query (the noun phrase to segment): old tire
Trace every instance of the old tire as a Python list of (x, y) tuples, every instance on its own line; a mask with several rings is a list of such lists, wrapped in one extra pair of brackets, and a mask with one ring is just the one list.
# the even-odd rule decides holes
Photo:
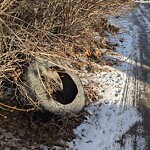
[[(56, 114), (72, 113), (75, 114), (79, 113), (83, 108), (85, 105), (85, 100), (83, 87), (80, 80), (77, 75), (72, 72), (68, 70), (63, 69), (63, 71), (58, 71), (57, 73), (59, 74), (61, 81), (63, 85), (63, 94), (65, 95), (65, 99), (62, 103), (58, 100), (60, 99), (54, 100), (52, 96), (49, 96), (41, 83), (40, 77), (39, 74), (41, 75), (44, 70), (54, 66), (49, 63), (43, 64), (32, 63), (28, 68), (26, 72), (26, 83), (27, 83), (30, 90), (28, 88), (30, 94), (29, 97), (31, 97), (33, 99), (37, 99), (39, 102), (39, 108), (43, 110), (49, 111)], [(61, 70), (60, 68), (57, 70)]]

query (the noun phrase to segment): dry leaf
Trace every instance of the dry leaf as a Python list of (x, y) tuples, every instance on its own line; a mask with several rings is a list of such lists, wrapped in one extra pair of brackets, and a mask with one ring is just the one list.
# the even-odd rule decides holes
[(87, 57), (91, 55), (91, 52), (88, 50), (86, 50), (86, 52), (84, 54), (85, 57)]

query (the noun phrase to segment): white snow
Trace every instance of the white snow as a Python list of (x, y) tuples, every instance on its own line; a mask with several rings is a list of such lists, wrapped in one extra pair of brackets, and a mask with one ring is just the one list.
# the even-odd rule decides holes
[[(130, 133), (130, 129), (137, 123), (141, 122), (142, 118), (136, 107), (136, 103), (137, 99), (139, 82), (137, 78), (135, 78), (132, 70), (141, 65), (138, 63), (139, 57), (139, 51), (137, 46), (138, 34), (138, 27), (130, 23), (130, 16), (118, 19), (112, 18), (109, 20), (121, 27), (120, 33), (115, 37), (110, 37), (113, 42), (117, 41), (121, 38), (123, 38), (125, 42), (121, 43), (121, 47), (115, 52), (120, 55), (110, 56), (123, 62), (120, 66), (114, 67), (105, 66), (107, 71), (99, 72), (96, 74), (89, 74), (87, 79), (91, 79), (96, 85), (95, 90), (104, 97), (94, 104), (92, 104), (86, 109), (91, 112), (91, 115), (87, 116), (83, 123), (74, 130), (77, 136), (78, 137), (69, 143), (69, 150), (129, 150), (133, 150), (135, 140), (138, 141), (138, 145), (137, 149), (144, 150), (144, 138), (140, 134), (136, 137)], [(139, 130), (139, 133), (142, 132), (142, 126)], [(88, 80), (84, 79), (84, 82), (88, 82)]]

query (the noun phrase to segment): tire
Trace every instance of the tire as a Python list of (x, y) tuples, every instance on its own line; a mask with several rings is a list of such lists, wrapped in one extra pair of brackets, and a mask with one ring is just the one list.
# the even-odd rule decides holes
[[(28, 90), (30, 94), (28, 95), (30, 98), (38, 100), (39, 104), (39, 108), (43, 111), (48, 111), (57, 114), (63, 114), (70, 113), (77, 114), (84, 108), (85, 104), (84, 90), (80, 80), (78, 76), (72, 72), (68, 70), (62, 69), (54, 66), (49, 63), (40, 64), (34, 63), (32, 63), (28, 68), (25, 75), (26, 80), (26, 84), (29, 86)], [(58, 82), (58, 80), (61, 88), (62, 86), (62, 92), (58, 91), (52, 92), (50, 92), (50, 96), (47, 92), (42, 84), (40, 75), (41, 77), (44, 71), (50, 68), (55, 68), (55, 70), (53, 73), (55, 74), (55, 78), (54, 81)], [(59, 92), (64, 96), (62, 101), (58, 98), (61, 96), (57, 96), (57, 99), (54, 99), (52, 95), (59, 95)], [(50, 74), (52, 73), (51, 71)]]

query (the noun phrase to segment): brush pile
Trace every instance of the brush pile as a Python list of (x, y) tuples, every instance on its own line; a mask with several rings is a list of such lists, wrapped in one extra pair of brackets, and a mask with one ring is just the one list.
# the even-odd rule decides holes
[[(97, 62), (101, 61), (102, 52), (101, 49), (111, 49), (111, 46), (107, 42), (105, 37), (106, 33), (116, 33), (119, 29), (109, 24), (105, 18), (110, 15), (118, 15), (121, 9), (124, 10), (128, 10), (126, 6), (130, 6), (132, 2), (129, 0), (128, 1), (120, 0), (119, 1), (109, 0), (101, 1), (103, 0), (94, 0), (90, 1), (86, 0), (79, 0), (75, 1), (71, 0), (68, 1), (60, 0), (51, 1), (47, 0), (1, 0), (0, 3), (0, 63), (0, 78), (1, 96), (3, 100), (5, 93), (10, 93), (12, 98), (19, 101), (18, 93), (18, 89), (22, 88), (20, 83), (25, 69), (33, 60), (37, 60), (40, 58), (46, 59), (46, 60), (58, 65), (56, 62), (60, 62), (64, 61), (62, 67), (66, 68), (71, 67), (76, 70), (78, 66), (82, 66), (82, 60), (87, 58)], [(5, 103), (1, 102), (0, 106), (6, 108), (13, 109), (17, 109), (16, 105), (12, 107)], [(23, 95), (32, 104), (32, 100)], [(67, 64), (73, 64), (72, 66)], [(33, 107), (31, 110), (36, 108)], [(98, 39), (94, 37), (99, 37)], [(23, 111), (23, 109), (18, 109)]]

